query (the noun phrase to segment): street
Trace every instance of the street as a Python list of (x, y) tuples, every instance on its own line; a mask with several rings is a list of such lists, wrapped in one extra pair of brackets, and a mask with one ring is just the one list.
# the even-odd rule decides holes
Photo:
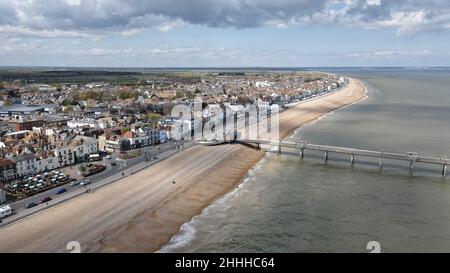
[[(92, 190), (118, 180), (124, 176), (127, 176), (153, 164), (185, 148), (191, 147), (195, 143), (192, 141), (171, 141), (163, 144), (141, 148), (142, 155), (126, 160), (118, 158), (118, 154), (113, 154), (110, 159), (103, 158), (102, 163), (106, 163), (107, 169), (102, 172), (85, 178), (92, 182), (84, 187), (79, 184), (72, 186), (69, 184), (62, 185), (47, 191), (10, 203), (5, 204), (1, 206), (10, 205), (14, 212), (14, 214), (2, 220), (0, 226), (5, 225), (23, 218), (51, 206), (67, 201), (80, 195), (87, 193), (87, 189)], [(25, 206), (30, 203), (35, 203), (39, 205), (26, 210)], [(47, 197), (52, 197), (51, 201), (40, 204), (41, 200)], [(64, 193), (57, 195), (57, 191), (64, 188), (68, 191)], [(114, 167), (112, 163), (116, 163)]]

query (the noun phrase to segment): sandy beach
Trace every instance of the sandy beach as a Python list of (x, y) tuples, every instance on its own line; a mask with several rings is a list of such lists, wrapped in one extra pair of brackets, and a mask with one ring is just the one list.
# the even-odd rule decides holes
[[(253, 166), (264, 156), (264, 152), (252, 149), (238, 144), (208, 147), (194, 146), (144, 170), (94, 192), (41, 212), (7, 227), (0, 229), (0, 252), (67, 252), (66, 246), (69, 241), (79, 241), (84, 252), (153, 252), (158, 250), (178, 232), (181, 225), (197, 215), (210, 204), (237, 186)], [(365, 87), (358, 80), (351, 80), (347, 88), (327, 96), (299, 104), (280, 114), (280, 136), (284, 138), (297, 128), (320, 117), (329, 112), (361, 100), (365, 97)]]

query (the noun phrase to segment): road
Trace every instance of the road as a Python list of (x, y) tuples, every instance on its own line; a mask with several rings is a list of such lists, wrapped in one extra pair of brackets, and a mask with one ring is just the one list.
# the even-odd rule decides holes
[[(52, 189), (5, 205), (10, 205), (14, 212), (11, 216), (1, 220), (0, 226), (6, 225), (47, 208), (66, 201), (86, 193), (87, 189), (95, 189), (118, 180), (123, 177), (127, 176), (153, 164), (162, 159), (173, 154), (182, 149), (194, 145), (193, 141), (171, 141), (163, 144), (141, 148), (142, 155), (126, 160), (119, 159), (117, 154), (113, 154), (109, 160), (104, 157), (103, 162), (107, 164), (107, 169), (100, 173), (87, 177), (92, 183), (86, 186), (65, 184)], [(57, 196), (56, 192), (64, 187), (68, 191)], [(29, 209), (24, 207), (30, 203), (35, 203), (39, 205)], [(51, 201), (41, 204), (41, 200), (47, 197), (52, 197)]]

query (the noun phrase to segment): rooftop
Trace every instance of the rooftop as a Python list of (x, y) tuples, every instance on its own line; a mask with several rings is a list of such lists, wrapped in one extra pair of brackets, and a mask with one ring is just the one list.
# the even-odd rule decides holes
[(24, 112), (33, 112), (44, 111), (45, 106), (35, 105), (27, 105), (15, 104), (17, 105), (8, 106), (4, 106), (0, 107), (0, 113), (5, 113)]

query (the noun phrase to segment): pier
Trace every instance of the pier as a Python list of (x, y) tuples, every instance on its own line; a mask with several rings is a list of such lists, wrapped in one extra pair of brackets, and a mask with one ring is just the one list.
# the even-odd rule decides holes
[(447, 167), (450, 163), (449, 159), (443, 158), (422, 156), (417, 153), (409, 152), (403, 154), (399, 153), (358, 149), (344, 147), (340, 147), (324, 145), (311, 144), (307, 142), (272, 141), (262, 140), (239, 140), (240, 143), (254, 145), (259, 149), (262, 145), (266, 145), (274, 147), (277, 147), (277, 154), (281, 156), (282, 148), (289, 148), (297, 149), (301, 158), (304, 158), (307, 151), (311, 151), (322, 152), (324, 155), (324, 160), (326, 163), (329, 159), (329, 153), (348, 155), (350, 164), (352, 167), (358, 158), (364, 157), (375, 158), (379, 158), (379, 165), (380, 171), (383, 167), (383, 160), (387, 159), (408, 162), (409, 164), (409, 173), (413, 173), (415, 164), (420, 164), (418, 163), (427, 164), (438, 165), (442, 167), (442, 176), (447, 176)]

